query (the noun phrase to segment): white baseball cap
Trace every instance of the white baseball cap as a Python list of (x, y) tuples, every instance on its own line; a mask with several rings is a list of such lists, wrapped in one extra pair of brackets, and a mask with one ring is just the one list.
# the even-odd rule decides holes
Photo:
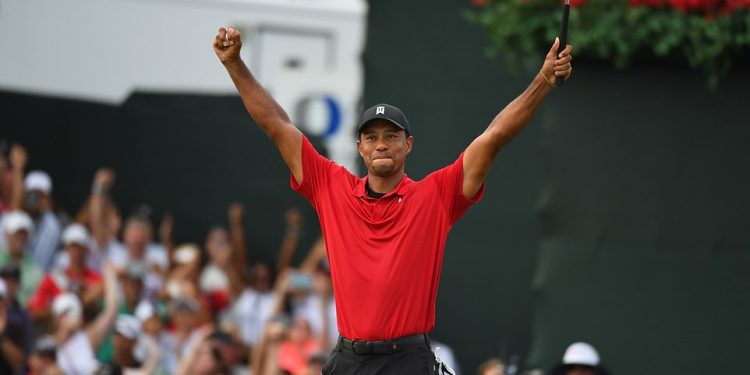
[(141, 332), (141, 321), (134, 316), (125, 314), (118, 315), (115, 325), (115, 332), (129, 339), (134, 340), (138, 338)]
[(30, 216), (24, 212), (19, 210), (17, 210), (5, 214), (3, 217), (3, 228), (5, 232), (13, 234), (20, 230), (25, 230), (30, 233), (33, 228), (33, 223)]
[(65, 246), (72, 244), (76, 244), (81, 245), (85, 247), (88, 246), (89, 240), (89, 235), (87, 229), (82, 225), (78, 223), (73, 223), (66, 227), (62, 234), (62, 241)]
[(135, 315), (141, 322), (145, 322), (156, 314), (155, 308), (151, 302), (143, 300), (136, 306), (135, 311)]
[(74, 293), (62, 293), (53, 300), (52, 307), (52, 312), (55, 318), (58, 318), (64, 314), (71, 319), (79, 319), (82, 315), (82, 305), (79, 298)]
[(566, 350), (563, 357), (563, 364), (580, 365), (592, 366), (593, 367), (598, 366), (600, 362), (600, 358), (598, 353), (593, 346), (584, 342), (577, 342), (570, 345)]
[(46, 194), (50, 194), (52, 191), (52, 181), (50, 177), (46, 172), (40, 170), (36, 170), (28, 173), (25, 179), (25, 187), (27, 191), (36, 190), (42, 191)]
[(192, 244), (187, 244), (181, 246), (176, 249), (173, 256), (175, 263), (182, 265), (191, 263), (193, 261), (199, 256), (200, 250), (196, 245)]

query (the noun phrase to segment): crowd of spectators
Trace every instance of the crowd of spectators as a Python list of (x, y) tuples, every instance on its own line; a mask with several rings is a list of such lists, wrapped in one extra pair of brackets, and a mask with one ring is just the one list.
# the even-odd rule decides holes
[(228, 226), (212, 227), (202, 243), (175, 244), (173, 239), (174, 219), (169, 213), (161, 218), (157, 229), (149, 216), (138, 212), (124, 218), (109, 193), (117, 181), (115, 171), (102, 167), (93, 177), (91, 193), (79, 211), (71, 215), (61, 214), (53, 201), (53, 181), (45, 171), (26, 171), (28, 155), (22, 146), (14, 145), (0, 155), (0, 339), (0, 374), (183, 374), (319, 374), (337, 337), (335, 307), (323, 240), (318, 239), (298, 267), (292, 267), (303, 218), (296, 209), (288, 209), (284, 218), (286, 227), (275, 265), (249, 258), (244, 235), (244, 207), (236, 202), (227, 207)]
[[(245, 242), (243, 205), (235, 202), (227, 208), (228, 227), (217, 225), (209, 230), (201, 247), (198, 243), (174, 244), (174, 217), (165, 213), (156, 229), (151, 217), (141, 210), (124, 218), (110, 194), (116, 182), (116, 172), (103, 167), (94, 174), (90, 195), (78, 212), (71, 216), (55, 208), (52, 179), (45, 171), (26, 171), (28, 155), (22, 146), (14, 145), (0, 155), (0, 374), (48, 375), (129, 374), (167, 374), (192, 375), (209, 374), (304, 375), (319, 374), (338, 338), (336, 312), (324, 241), (319, 237), (298, 266), (292, 267), (303, 221), (300, 212), (293, 208), (284, 213), (285, 229), (274, 265), (251, 258)], [(567, 350), (562, 363), (545, 373), (556, 375), (606, 375), (594, 348), (578, 342)], [(512, 375), (518, 372), (517, 366), (508, 367), (502, 359), (492, 358), (478, 368), (479, 375)], [(433, 347), (443, 363), (457, 375), (461, 373), (450, 347), (433, 340)], [(526, 374), (545, 374), (531, 370)]]

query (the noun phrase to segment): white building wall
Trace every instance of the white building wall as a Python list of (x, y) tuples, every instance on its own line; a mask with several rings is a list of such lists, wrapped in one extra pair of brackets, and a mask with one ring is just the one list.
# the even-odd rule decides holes
[[(133, 91), (231, 94), (237, 92), (212, 50), (212, 42), (219, 26), (235, 26), (243, 32), (243, 58), (257, 73), (259, 79), (282, 103), (293, 117), (296, 112), (305, 113), (307, 118), (294, 120), (309, 126), (308, 133), (325, 135), (333, 159), (353, 170), (357, 157), (352, 134), (359, 112), (359, 103), (362, 93), (363, 69), (361, 59), (365, 38), (367, 6), (365, 0), (0, 0), (0, 90), (88, 100), (116, 104), (125, 100)], [(310, 101), (311, 111), (297, 111), (299, 99), (311, 96), (334, 98), (342, 109), (340, 126), (336, 133), (326, 132), (330, 116), (318, 99)]]

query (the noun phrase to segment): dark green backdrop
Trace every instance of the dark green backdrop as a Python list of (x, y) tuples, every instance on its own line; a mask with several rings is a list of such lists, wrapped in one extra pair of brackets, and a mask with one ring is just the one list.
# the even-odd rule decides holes
[[(559, 360), (567, 344), (581, 339), (593, 343), (615, 374), (698, 374), (722, 372), (744, 373), (743, 354), (750, 352), (750, 218), (750, 111), (744, 91), (750, 83), (750, 71), (735, 71), (721, 82), (718, 92), (708, 93), (701, 73), (674, 66), (640, 65), (623, 73), (600, 63), (577, 62), (573, 81), (552, 93), (528, 128), (501, 153), (488, 179), (486, 197), (454, 227), (447, 245), (434, 337), (453, 346), (466, 374), (489, 356), (520, 354), (529, 366), (547, 367)], [(225, 222), (226, 204), (239, 199), (248, 206), (248, 235), (255, 258), (272, 259), (283, 231), (282, 211), (291, 205), (303, 206), (307, 224), (302, 247), (312, 243), (318, 229), (312, 209), (288, 189), (288, 173), (270, 143), (249, 121), (238, 98), (173, 94), (136, 94), (119, 107), (4, 92), (0, 96), (0, 136), (21, 141), (30, 149), (31, 167), (47, 169), (55, 180), (54, 196), (63, 208), (73, 212), (84, 200), (96, 167), (113, 165), (119, 172), (115, 197), (124, 211), (146, 201), (159, 213), (167, 209), (176, 212), (179, 240), (201, 241), (209, 224)], [(365, 104), (386, 101), (405, 109), (415, 131), (415, 148), (406, 170), (417, 179), (450, 162), (529, 81), (532, 74), (511, 74), (503, 62), (484, 58), (485, 37), (460, 16), (469, 1), (379, 1), (371, 3), (367, 47), (363, 58), (366, 68)]]

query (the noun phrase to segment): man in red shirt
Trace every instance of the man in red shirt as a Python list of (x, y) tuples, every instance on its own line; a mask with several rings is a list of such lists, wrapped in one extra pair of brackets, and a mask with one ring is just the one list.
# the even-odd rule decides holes
[(376, 105), (364, 112), (359, 127), (358, 150), (367, 169), (367, 176), (359, 179), (344, 168), (319, 155), (305, 136), (293, 125), (285, 112), (260, 85), (240, 58), (241, 39), (238, 30), (220, 28), (214, 42), (214, 50), (235, 84), (250, 115), (275, 144), (291, 171), (291, 186), (308, 200), (317, 211), (327, 248), (336, 302), (338, 327), (341, 337), (324, 370), (323, 374), (397, 374), (438, 373), (442, 367), (431, 351), (426, 333), (434, 327), (435, 304), (445, 242), (451, 226), (483, 195), (485, 179), (496, 153), (522, 129), (554, 85), (555, 77), (566, 79), (571, 75), (571, 45), (558, 54), (559, 40), (553, 44), (540, 71), (527, 89), (498, 114), (487, 129), (472, 142), (452, 164), (429, 175), (420, 181), (411, 180), (404, 172), (405, 158), (411, 152), (414, 140), (408, 121), (398, 108), (385, 104)]
[(51, 307), (55, 297), (66, 292), (77, 294), (83, 303), (86, 310), (95, 309), (100, 299), (103, 295), (103, 279), (101, 275), (87, 266), (87, 254), (90, 242), (88, 231), (80, 224), (75, 223), (68, 226), (63, 232), (62, 240), (69, 259), (69, 265), (64, 269), (54, 270), (45, 275), (35, 293), (28, 302), (30, 315), (34, 321), (45, 320), (51, 316)]

